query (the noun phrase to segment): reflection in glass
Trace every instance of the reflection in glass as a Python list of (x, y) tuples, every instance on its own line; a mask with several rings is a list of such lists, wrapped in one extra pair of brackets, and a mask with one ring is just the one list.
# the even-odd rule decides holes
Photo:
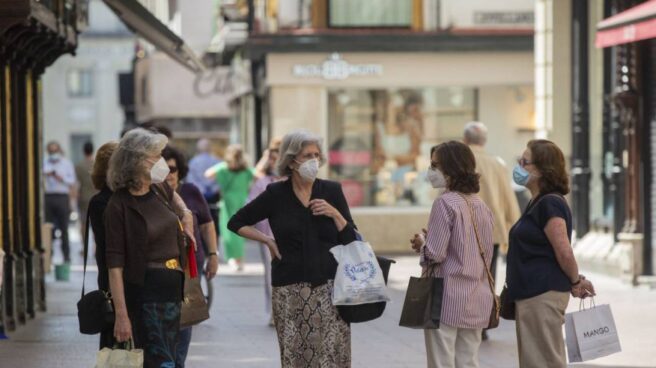
[(425, 180), (425, 173), (430, 161), (429, 153), (432, 146), (441, 142), (453, 139), (461, 139), (462, 130), (465, 123), (475, 119), (475, 89), (461, 87), (445, 88), (370, 90), (358, 89), (334, 90), (329, 92), (329, 164), (330, 178), (341, 182), (350, 206), (429, 206), (436, 194)]

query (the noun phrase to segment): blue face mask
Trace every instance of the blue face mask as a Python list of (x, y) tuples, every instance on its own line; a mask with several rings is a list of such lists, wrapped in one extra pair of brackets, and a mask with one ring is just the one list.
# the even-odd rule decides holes
[(516, 165), (513, 170), (513, 179), (515, 183), (521, 186), (525, 186), (528, 182), (530, 177), (530, 173), (524, 169), (524, 168), (519, 165)]

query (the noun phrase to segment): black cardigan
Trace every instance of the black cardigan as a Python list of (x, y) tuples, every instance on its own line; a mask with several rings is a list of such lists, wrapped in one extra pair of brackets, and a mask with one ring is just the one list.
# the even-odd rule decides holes
[(282, 286), (304, 282), (317, 286), (324, 284), (335, 277), (337, 263), (329, 249), (337, 245), (348, 244), (356, 239), (356, 229), (340, 184), (336, 182), (317, 179), (313, 185), (311, 199), (324, 199), (339, 211), (347, 222), (347, 226), (340, 232), (331, 218), (324, 216), (314, 216), (309, 208), (304, 207), (293, 191), (291, 180), (282, 181), (270, 184), (264, 192), (236, 213), (228, 223), (228, 228), (236, 234), (242, 227), (253, 225), (267, 218), (283, 260), (273, 259), (272, 264), (272, 286)]
[[(88, 209), (90, 226), (93, 230), (93, 233), (96, 246), (95, 257), (98, 268), (98, 286), (100, 290), (109, 291), (109, 282), (105, 251), (106, 251), (106, 245), (104, 221), (104, 213), (113, 192), (105, 185), (102, 190), (91, 198)], [(90, 245), (90, 251), (92, 248)]]

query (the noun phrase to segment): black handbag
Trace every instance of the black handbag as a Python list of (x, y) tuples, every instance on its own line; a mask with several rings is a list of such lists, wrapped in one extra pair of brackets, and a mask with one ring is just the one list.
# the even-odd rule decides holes
[(443, 278), (433, 277), (432, 276), (435, 265), (422, 274), (421, 278), (413, 277), (410, 278), (407, 290), (399, 324), (401, 326), (416, 329), (438, 329), (440, 324), (441, 312), (443, 293)]
[(500, 313), (501, 317), (507, 320), (516, 320), (515, 313), (515, 302), (510, 300), (508, 295), (507, 286), (504, 286), (500, 295)]
[[(337, 306), (340, 317), (346, 322), (351, 323), (358, 323), (370, 321), (379, 318), (384, 312), (386, 306), (386, 302), (377, 302), (373, 303), (370, 303), (358, 305), (341, 305)], [(396, 263), (394, 260), (383, 257), (376, 257), (379, 265), (382, 271), (385, 283), (387, 284), (388, 276), (391, 264)]]
[(89, 214), (87, 210), (86, 225), (84, 235), (84, 257), (83, 280), (81, 297), (77, 304), (79, 327), (81, 333), (90, 335), (97, 334), (114, 326), (115, 315), (110, 293), (102, 290), (95, 290), (85, 295), (85, 282), (88, 254), (89, 232)]

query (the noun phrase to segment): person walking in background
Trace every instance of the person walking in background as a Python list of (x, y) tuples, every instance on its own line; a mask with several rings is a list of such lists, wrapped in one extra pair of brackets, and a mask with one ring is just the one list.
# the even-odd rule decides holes
[[(98, 149), (90, 177), (94, 188), (99, 192), (90, 199), (88, 209), (89, 220), (93, 233), (96, 246), (95, 253), (95, 257), (98, 270), (98, 289), (106, 292), (110, 291), (108, 271), (106, 261), (105, 223), (104, 213), (112, 194), (107, 184), (107, 175), (110, 159), (119, 142), (112, 141), (103, 145)], [(106, 347), (111, 348), (114, 346), (113, 327), (100, 333), (100, 349)]]
[[(279, 156), (280, 145), (282, 143), (280, 139), (275, 139), (270, 143), (269, 147), (264, 153), (261, 159), (256, 166), (256, 176), (257, 178), (250, 191), (248, 198), (249, 203), (265, 191), (268, 185), (280, 179), (275, 166)], [(271, 297), (272, 293), (271, 278), (271, 257), (266, 245), (260, 242), (260, 252), (265, 271), (264, 273), (265, 285), (265, 308), (268, 318), (270, 326), (273, 326), (273, 318), (271, 310)], [(267, 220), (264, 220), (254, 225), (255, 228), (268, 237), (273, 237), (273, 233)]]
[[(202, 138), (197, 143), (197, 153), (189, 162), (189, 172), (186, 181), (196, 186), (200, 190), (210, 207), (210, 213), (215, 224), (219, 224), (218, 211), (218, 204), (220, 197), (219, 187), (216, 180), (205, 177), (205, 172), (222, 161), (211, 153), (211, 143), (208, 139)], [(218, 228), (214, 230), (219, 231)]]
[(80, 227), (80, 232), (83, 239), (86, 226), (87, 211), (89, 204), (91, 198), (97, 191), (92, 182), (91, 173), (94, 163), (94, 145), (90, 142), (86, 142), (83, 146), (83, 151), (84, 157), (75, 167), (75, 171), (77, 179), (77, 198), (78, 220)]
[[(274, 321), (277, 333), (282, 367), (334, 367), (345, 368), (351, 366), (351, 341), (350, 326), (340, 316), (331, 299), (337, 263), (329, 249), (337, 245), (350, 243), (356, 240), (356, 229), (340, 184), (317, 178), (319, 168), (325, 161), (321, 146), (322, 139), (308, 132), (298, 131), (286, 135), (283, 140), (277, 165), (278, 173), (287, 178), (269, 185), (264, 192), (237, 212), (231, 219), (228, 226), (230, 230), (246, 238), (266, 244), (272, 256), (272, 300)], [(265, 235), (253, 225), (268, 219), (274, 237)]]
[(181, 218), (186, 235), (193, 240), (193, 217), (178, 194), (165, 183), (169, 168), (161, 154), (168, 141), (167, 137), (138, 127), (130, 131), (122, 138), (110, 161), (108, 176), (109, 186), (114, 192), (110, 199), (104, 214), (105, 225), (106, 257), (111, 291), (115, 312), (114, 336), (119, 343), (132, 338), (136, 348), (144, 349), (144, 367), (174, 367), (176, 360), (176, 342), (178, 334), (184, 275), (182, 271), (186, 264), (186, 251), (179, 235)]
[(563, 196), (569, 193), (569, 182), (563, 153), (554, 143), (547, 140), (531, 140), (513, 172), (514, 181), (530, 190), (532, 198), (526, 210), (510, 231), (506, 273), (508, 301), (515, 303), (516, 330), (520, 368), (563, 368), (567, 367), (562, 328), (570, 295), (582, 298), (595, 295), (593, 284), (580, 274), (571, 246), (572, 218), (570, 209)]
[[(494, 219), (494, 229), (493, 233), (494, 249), (491, 262), (491, 270), (492, 276), (496, 281), (496, 267), (499, 250), (501, 246), (507, 247), (508, 241), (508, 232), (511, 226), (516, 222), (520, 215), (517, 199), (511, 185), (511, 176), (505, 164), (502, 160), (487, 153), (484, 148), (487, 141), (487, 127), (481, 122), (470, 122), (465, 126), (463, 140), (473, 152), (476, 162), (476, 171), (480, 177), (480, 190), (478, 195), (492, 212)], [(487, 340), (487, 335), (484, 329), (483, 334), (483, 340)]]
[[(493, 250), (493, 234), (494, 218), (491, 211), (477, 195), (480, 188), (474, 155), (468, 146), (459, 142), (451, 141), (431, 148), (431, 163), (427, 177), (435, 189), (447, 189), (433, 204), (427, 230), (417, 234), (410, 240), (413, 249), (419, 253), (423, 274), (444, 279), (444, 288), (439, 329), (424, 330), (428, 368), (475, 368), (479, 366), (478, 350), (481, 342), (482, 330), (488, 326), (494, 299), (485, 268), (490, 266)], [(484, 252), (485, 262), (481, 257), (478, 240)]]
[[(200, 191), (195, 185), (183, 182), (188, 173), (188, 168), (184, 155), (177, 149), (169, 145), (162, 152), (162, 156), (166, 161), (169, 171), (166, 181), (171, 188), (179, 194), (192, 213), (194, 221), (194, 237), (205, 246), (198, 246), (195, 254), (198, 267), (198, 273), (201, 274), (206, 261), (205, 272), (208, 282), (216, 275), (218, 268), (218, 262), (217, 239), (215, 225), (211, 217), (208, 205)], [(192, 326), (180, 330), (176, 347), (176, 368), (184, 368), (187, 355), (192, 336)], [(204, 249), (209, 251), (205, 254)]]
[(248, 167), (241, 145), (231, 145), (226, 149), (225, 161), (215, 165), (206, 171), (205, 176), (208, 178), (214, 178), (219, 186), (221, 193), (221, 197), (219, 210), (220, 216), (219, 222), (225, 251), (225, 257), (230, 265), (238, 271), (243, 271), (244, 239), (234, 233), (228, 231), (227, 227), (229, 219), (245, 204), (252, 183), (254, 178), (254, 173), (252, 169)]
[(46, 145), (47, 155), (43, 167), (43, 172), (45, 180), (45, 207), (46, 221), (53, 223), (53, 234), (58, 229), (61, 233), (61, 246), (63, 257), (65, 263), (70, 263), (70, 249), (68, 229), (70, 212), (70, 194), (74, 187), (77, 181), (74, 167), (70, 160), (63, 156), (63, 152), (59, 143), (55, 141), (51, 141)]

